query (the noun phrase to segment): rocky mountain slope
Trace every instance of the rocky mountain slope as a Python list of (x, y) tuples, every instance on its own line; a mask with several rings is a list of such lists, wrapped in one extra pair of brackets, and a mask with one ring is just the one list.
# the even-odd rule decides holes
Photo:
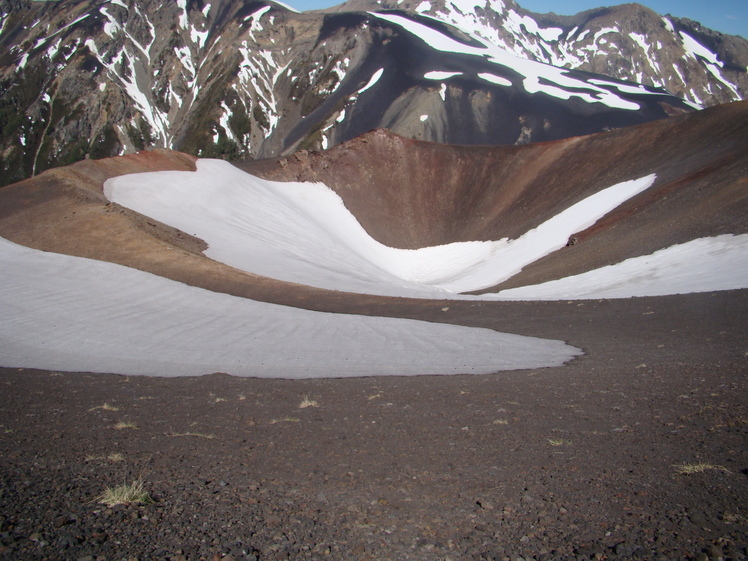
[(748, 42), (742, 37), (725, 35), (703, 27), (697, 22), (668, 15), (662, 16), (639, 4), (627, 4), (590, 10), (571, 16), (530, 13), (512, 0), (487, 0), (482, 3), (471, 0), (349, 0), (334, 9), (340, 11), (396, 9), (410, 10), (454, 24), (520, 56), (560, 67), (599, 73), (620, 79), (662, 88), (697, 105), (708, 106), (743, 99), (748, 89)]
[[(581, 70), (605, 71), (600, 61), (611, 56), (556, 43), (556, 51), (539, 43), (541, 35), (552, 35), (549, 20), (533, 27), (529, 19), (512, 31), (512, 37), (493, 35), (484, 23), (520, 13), (498, 5), (474, 11), (478, 16), (466, 33), (414, 12), (298, 14), (272, 2), (174, 0), (170, 2), (116, 0), (41, 2), (6, 0), (0, 3), (0, 183), (7, 184), (88, 157), (97, 158), (157, 147), (177, 149), (195, 155), (233, 158), (266, 157), (329, 147), (381, 126), (411, 138), (465, 144), (514, 144), (557, 139), (640, 123), (694, 109), (694, 105), (657, 87), (636, 85)], [(677, 66), (698, 100), (707, 103), (742, 97), (743, 40), (722, 37), (719, 50), (699, 34), (683, 35), (683, 24), (669, 32), (691, 66)], [(580, 48), (592, 40), (598, 46), (622, 34), (571, 28), (571, 19), (557, 36), (574, 37)], [(414, 7), (465, 27), (453, 8), (449, 17), (424, 3)], [(573, 50), (580, 70), (566, 70), (543, 63), (569, 66)], [(672, 88), (672, 79), (658, 78), (651, 83)], [(715, 97), (703, 95), (700, 79)], [(528, 61), (532, 44), (539, 54)]]

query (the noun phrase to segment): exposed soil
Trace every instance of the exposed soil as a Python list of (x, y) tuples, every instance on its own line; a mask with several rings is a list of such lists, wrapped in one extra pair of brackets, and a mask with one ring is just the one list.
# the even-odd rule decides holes
[[(377, 314), (422, 318), (565, 339), (588, 353), (566, 367), (480, 376), (433, 376), (289, 381), (234, 378), (221, 373), (197, 378), (143, 378), (112, 375), (0, 369), (3, 399), (0, 412), (0, 559), (416, 559), (746, 559), (748, 527), (747, 290), (733, 292), (614, 301), (543, 303), (401, 302), (321, 305)], [(154, 503), (106, 507), (96, 501), (105, 488), (142, 479)], [(710, 464), (702, 473), (679, 474), (677, 465)], [(299, 407), (306, 396), (317, 406)], [(135, 427), (116, 429), (123, 420)]]

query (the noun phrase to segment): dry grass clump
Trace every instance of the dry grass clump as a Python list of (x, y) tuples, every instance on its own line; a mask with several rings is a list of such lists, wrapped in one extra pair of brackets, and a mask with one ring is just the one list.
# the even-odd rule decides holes
[(99, 409), (107, 411), (119, 411), (119, 407), (117, 407), (105, 402), (103, 405), (93, 407), (88, 410), (89, 411), (93, 411)]
[(269, 424), (274, 424), (281, 423), (285, 422), (296, 423), (300, 422), (300, 420), (301, 419), (293, 417), (288, 416), (280, 418), (271, 420), (270, 419)]
[(194, 432), (188, 432), (178, 433), (173, 430), (166, 434), (166, 436), (173, 437), (196, 437), (208, 439), (214, 439), (216, 435), (212, 434)]
[(154, 502), (144, 487), (144, 482), (139, 479), (128, 485), (124, 484), (116, 487), (107, 487), (103, 493), (95, 500), (109, 507), (119, 504), (132, 504), (134, 503), (147, 504)]
[(707, 471), (714, 470), (723, 471), (729, 473), (727, 469), (722, 466), (702, 462), (700, 463), (690, 463), (671, 466), (676, 469), (676, 473), (683, 475), (687, 475), (699, 473), (703, 473)]
[(106, 460), (113, 462), (117, 462), (124, 461), (124, 456), (120, 453), (111, 453), (106, 456), (86, 456), (85, 461)]
[(131, 421), (120, 421), (114, 425), (113, 428), (117, 430), (130, 429), (137, 429), (137, 425), (133, 422)]
[(299, 408), (304, 409), (302, 408), (313, 407), (319, 407), (319, 405), (317, 401), (313, 399), (312, 399), (307, 395), (302, 396), (302, 400), (299, 405)]

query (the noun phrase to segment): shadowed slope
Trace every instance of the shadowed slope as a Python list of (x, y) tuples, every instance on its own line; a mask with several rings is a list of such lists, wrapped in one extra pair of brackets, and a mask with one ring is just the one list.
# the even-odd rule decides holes
[(383, 244), (404, 248), (415, 248), (459, 241), (514, 239), (582, 199), (617, 182), (657, 173), (656, 185), (628, 201), (583, 232), (576, 234), (570, 246), (545, 257), (502, 285), (502, 288), (545, 281), (607, 265), (700, 237), (748, 232), (748, 102), (739, 102), (680, 117), (584, 137), (520, 147), (475, 147), (449, 146), (413, 141), (379, 129), (323, 153), (300, 153), (286, 158), (242, 163), (241, 169), (274, 180), (320, 181), (336, 190), (367, 231)]

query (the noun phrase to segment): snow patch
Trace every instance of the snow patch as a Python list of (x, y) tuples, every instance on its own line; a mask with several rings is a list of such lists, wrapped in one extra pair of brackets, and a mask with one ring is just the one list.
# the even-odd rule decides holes
[[(476, 56), (524, 75), (523, 86), (528, 93), (540, 93), (562, 99), (578, 98), (589, 103), (601, 103), (610, 107), (631, 110), (641, 109), (639, 104), (622, 98), (609, 90), (573, 77), (564, 69), (522, 58), (477, 37), (473, 36), (475, 40), (481, 43), (480, 47), (467, 45), (427, 26), (399, 15), (368, 12), (372, 16), (393, 23), (418, 37), (435, 50)], [(609, 32), (616, 32), (616, 29), (608, 28), (600, 31), (596, 36)]]
[(372, 76), (367, 84), (363, 88), (359, 89), (357, 93), (360, 94), (366, 91), (375, 85), (381, 77), (385, 69), (381, 68), (375, 72)]
[(696, 59), (698, 55), (711, 63), (722, 67), (723, 63), (718, 59), (717, 55), (709, 50), (691, 36), (682, 31), (678, 32), (682, 38), (684, 49), (686, 52), (686, 57), (690, 57)]
[(180, 8), (181, 12), (179, 16), (179, 24), (182, 28), (186, 30), (189, 25), (188, 13), (187, 4), (187, 0), (176, 0), (177, 6)]
[(243, 172), (221, 160), (197, 160), (197, 172), (154, 172), (114, 178), (105, 182), (105, 195), (112, 201), (204, 239), (208, 244), (207, 256), (236, 268), (264, 276), (324, 288), (354, 292), (395, 296), (444, 297), (494, 286), (521, 271), (524, 266), (564, 246), (571, 235), (590, 226), (621, 203), (652, 185), (655, 175), (618, 184), (598, 192), (577, 203), (517, 239), (486, 242), (462, 242), (413, 250), (404, 250), (387, 247), (369, 236), (335, 192), (321, 184), (281, 183), (266, 181)]
[(424, 74), (424, 79), (435, 80), (439, 80), (439, 81), (448, 79), (455, 76), (460, 76), (464, 73), (460, 72), (434, 71), (431, 71)]
[(479, 73), (478, 76), (482, 79), (495, 84), (508, 87), (512, 86), (511, 82), (505, 78), (489, 73)]
[(274, 3), (292, 12), (298, 13), (302, 13), (296, 9), (285, 3), (278, 0), (272, 0)]
[(579, 299), (623, 298), (740, 289), (748, 288), (748, 234), (736, 235), (727, 234), (710, 238), (702, 238), (660, 250), (652, 254), (629, 259), (620, 263), (573, 276), (541, 284), (510, 289), (495, 294), (496, 299), (509, 300), (556, 300)]
[(492, 330), (401, 319), (322, 313), (253, 301), (197, 288), (116, 264), (30, 249), (0, 238), (0, 265), (5, 272), (0, 277), (0, 342), (2, 366), (70, 371), (113, 372), (130, 375), (195, 376), (221, 371), (237, 376), (271, 378), (299, 378), (439, 374), (486, 374), (498, 371), (558, 366), (581, 354), (580, 350), (558, 341), (498, 333)]

